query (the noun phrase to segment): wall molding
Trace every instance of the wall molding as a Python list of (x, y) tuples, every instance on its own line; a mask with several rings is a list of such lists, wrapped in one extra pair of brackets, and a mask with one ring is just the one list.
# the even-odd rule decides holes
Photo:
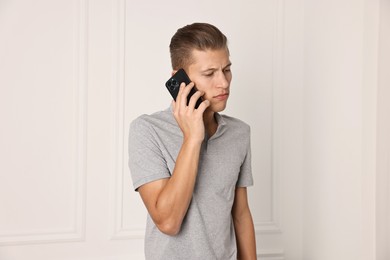
[(74, 56), (75, 60), (74, 69), (74, 83), (76, 106), (75, 113), (76, 123), (75, 132), (77, 136), (76, 143), (74, 150), (76, 168), (74, 170), (74, 204), (75, 212), (73, 216), (74, 223), (71, 227), (67, 228), (50, 229), (46, 230), (28, 230), (10, 234), (0, 234), (0, 246), (11, 245), (20, 245), (36, 243), (51, 243), (67, 241), (82, 241), (85, 237), (85, 211), (86, 189), (86, 163), (87, 123), (87, 64), (88, 12), (88, 0), (74, 0), (74, 5), (78, 14), (75, 18), (74, 26), (75, 34), (75, 46)]
[[(112, 146), (112, 168), (111, 193), (110, 197), (112, 211), (110, 218), (110, 234), (111, 239), (140, 239), (144, 238), (145, 226), (124, 227), (123, 224), (123, 198), (124, 194), (123, 185), (125, 170), (123, 166), (124, 164), (126, 134), (124, 114), (125, 116), (125, 57), (126, 49), (125, 45), (126, 33), (126, 0), (116, 0), (113, 5), (113, 36), (112, 40), (113, 44), (112, 99)], [(271, 217), (269, 221), (255, 222), (255, 230), (257, 235), (262, 235), (279, 234), (282, 232), (279, 224), (279, 209), (280, 205), (278, 183), (280, 156), (282, 149), (281, 139), (283, 122), (282, 105), (277, 99), (277, 95), (284, 86), (282, 85), (284, 58), (284, 30), (285, 0), (278, 0), (275, 10), (275, 20), (273, 40), (273, 65), (272, 118), (272, 131), (271, 188)]]
[(124, 227), (123, 214), (123, 202), (124, 192), (123, 187), (125, 171), (124, 164), (126, 152), (125, 151), (125, 116), (125, 104), (124, 100), (125, 94), (125, 53), (126, 23), (126, 0), (118, 0), (113, 3), (112, 11), (113, 15), (112, 25), (113, 23), (112, 47), (113, 45), (112, 75), (112, 91), (111, 95), (112, 101), (111, 114), (112, 126), (111, 134), (112, 142), (111, 151), (112, 173), (110, 199), (111, 204), (110, 223), (110, 238), (114, 240), (119, 239), (140, 239), (144, 238), (145, 226), (135, 227)]
[(280, 249), (269, 249), (265, 250), (261, 250), (257, 253), (257, 257), (258, 259), (267, 260), (285, 260), (285, 255), (284, 250)]
[(279, 94), (283, 86), (282, 84), (284, 60), (284, 30), (285, 0), (278, 0), (275, 12), (274, 32), (273, 39), (273, 48), (272, 52), (273, 56), (272, 63), (273, 61), (272, 96), (272, 121), (271, 126), (272, 128), (271, 163), (271, 216), (270, 221), (260, 222), (254, 222), (256, 233), (260, 235), (274, 234), (281, 233), (281, 229), (279, 224), (280, 192), (278, 188), (280, 171), (279, 167), (280, 163), (281, 152), (283, 149), (281, 142), (280, 142), (283, 130), (283, 123), (282, 103), (278, 101)]

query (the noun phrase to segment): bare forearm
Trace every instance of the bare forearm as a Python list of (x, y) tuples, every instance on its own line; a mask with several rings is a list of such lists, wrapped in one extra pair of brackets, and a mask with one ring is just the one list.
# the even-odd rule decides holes
[(191, 201), (196, 179), (198, 168), (201, 145), (204, 138), (205, 128), (203, 120), (203, 114), (209, 103), (206, 99), (196, 110), (194, 107), (196, 102), (204, 93), (197, 91), (192, 95), (189, 105), (187, 105), (187, 97), (189, 93), (194, 86), (194, 83), (190, 83), (187, 88), (185, 83), (181, 83), (179, 92), (177, 96), (176, 101), (172, 101), (173, 110), (173, 114), (177, 123), (183, 134), (183, 143), (176, 159), (174, 171), (169, 179), (158, 183), (156, 188), (151, 192), (154, 196), (146, 198), (148, 206), (148, 210), (158, 228), (163, 232), (169, 235), (174, 235), (178, 233)]
[(198, 168), (199, 158), (201, 143), (189, 141), (184, 141), (177, 158), (174, 170), (171, 178), (167, 182), (165, 186), (159, 195), (156, 204), (156, 210), (159, 212), (160, 222), (169, 225), (171, 229), (176, 230), (172, 233), (177, 233), (180, 228), (183, 219), (187, 211), (191, 201), (196, 179)]
[(234, 219), (234, 224), (236, 235), (238, 255), (239, 260), (253, 260), (257, 259), (256, 252), (256, 247), (254, 227), (252, 217), (249, 210), (244, 215), (239, 218)]

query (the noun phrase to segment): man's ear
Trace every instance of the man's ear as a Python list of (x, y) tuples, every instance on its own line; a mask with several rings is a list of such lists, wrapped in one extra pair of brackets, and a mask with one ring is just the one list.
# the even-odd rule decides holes
[(177, 71), (178, 70), (173, 70), (171, 74), (172, 77)]

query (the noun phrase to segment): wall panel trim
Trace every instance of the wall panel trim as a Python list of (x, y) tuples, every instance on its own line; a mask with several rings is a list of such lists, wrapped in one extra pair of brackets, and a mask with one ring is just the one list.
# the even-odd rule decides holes
[[(113, 5), (113, 42), (112, 101), (111, 115), (112, 121), (112, 156), (111, 160), (112, 164), (112, 171), (110, 201), (111, 205), (110, 226), (110, 238), (114, 240), (117, 239), (144, 239), (145, 227), (141, 226), (124, 227), (123, 215), (124, 211), (123, 206), (124, 197), (123, 182), (126, 171), (123, 167), (126, 153), (125, 146), (127, 129), (125, 124), (126, 120), (124, 117), (125, 113), (125, 60), (126, 48), (125, 44), (126, 34), (126, 0), (116, 0)], [(273, 73), (272, 114), (272, 136), (271, 187), (271, 218), (267, 221), (255, 221), (255, 229), (256, 235), (266, 240), (269, 235), (280, 235), (282, 231), (279, 224), (279, 212), (280, 205), (278, 184), (279, 169), (278, 166), (281, 162), (282, 145), (280, 141), (283, 131), (283, 120), (282, 108), (283, 104), (279, 101), (282, 90), (283, 91), (284, 41), (284, 32), (285, 0), (278, 0), (276, 5), (275, 14), (275, 22), (273, 40), (274, 44), (273, 53)], [(259, 257), (266, 259), (284, 259), (284, 255), (283, 250), (274, 251), (269, 250), (259, 252)]]
[(68, 241), (79, 241), (85, 239), (85, 212), (86, 190), (86, 172), (87, 116), (87, 49), (88, 27), (88, 0), (74, 0), (73, 4), (77, 13), (74, 23), (74, 43), (75, 47), (74, 54), (74, 74), (75, 104), (76, 108), (75, 111), (76, 127), (75, 131), (77, 136), (76, 144), (74, 150), (74, 158), (76, 167), (74, 170), (74, 204), (75, 213), (73, 217), (73, 225), (68, 228), (62, 228), (47, 230), (28, 230), (12, 234), (0, 234), (0, 246), (11, 245), (21, 245), (35, 243), (50, 243)]

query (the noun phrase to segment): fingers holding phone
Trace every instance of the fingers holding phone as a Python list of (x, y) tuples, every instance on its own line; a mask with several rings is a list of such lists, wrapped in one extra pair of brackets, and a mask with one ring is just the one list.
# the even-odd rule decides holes
[(202, 91), (197, 90), (196, 92), (192, 94), (189, 100), (188, 104), (189, 108), (193, 108), (199, 110), (199, 112), (203, 114), (203, 113), (205, 110), (209, 105), (209, 101), (202, 98), (205, 93)]
[(209, 101), (201, 99), (205, 92), (197, 91), (193, 82), (191, 82), (183, 70), (180, 70), (167, 81), (166, 86), (174, 99), (173, 104), (174, 115), (177, 122), (183, 133), (185, 138), (193, 139), (199, 141), (203, 141), (205, 129), (203, 119), (203, 114), (209, 105)]
[[(187, 87), (191, 84), (191, 81), (186, 73), (183, 69), (179, 69), (166, 83), (166, 87), (175, 101), (176, 101), (180, 88), (182, 82), (184, 82)], [(189, 105), (190, 100), (192, 96), (196, 93), (196, 86), (192, 85), (187, 96), (187, 101), (186, 105)], [(202, 98), (199, 98), (195, 104), (195, 110), (199, 107), (203, 100)]]
[[(196, 90), (195, 86), (193, 82), (192, 82), (185, 86), (185, 82), (181, 84), (184, 86), (181, 90), (180, 88), (177, 98), (177, 102), (181, 102), (180, 103), (183, 107), (187, 107), (192, 110), (196, 109), (200, 109), (202, 114), (209, 104), (209, 100), (203, 100), (203, 98), (204, 92), (202, 91)], [(202, 103), (206, 103), (201, 107), (200, 107)]]

